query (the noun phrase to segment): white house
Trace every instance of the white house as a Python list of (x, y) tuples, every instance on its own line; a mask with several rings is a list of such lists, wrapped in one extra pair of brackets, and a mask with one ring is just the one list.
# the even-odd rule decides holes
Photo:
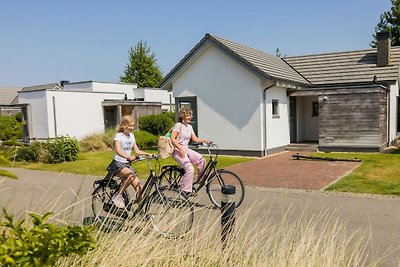
[(400, 47), (390, 47), (390, 35), (378, 33), (378, 49), (373, 49), (296, 57), (282, 58), (212, 35), (208, 34), (172, 69), (160, 83), (160, 88), (172, 91), (175, 98), (177, 110), (184, 105), (190, 105), (194, 111), (193, 126), (199, 136), (213, 140), (218, 144), (221, 153), (263, 156), (285, 150), (290, 144), (304, 142), (314, 142), (320, 150), (333, 151), (339, 150), (378, 151), (395, 140), (399, 131), (398, 112)]
[(174, 111), (175, 106), (175, 102), (171, 92), (170, 92), (166, 90), (161, 90), (158, 88), (137, 88), (133, 90), (133, 100), (137, 101), (152, 102), (161, 102), (163, 111)]
[(22, 88), (18, 95), (19, 104), (22, 108), (24, 117), (27, 123), (25, 130), (25, 140), (52, 138), (63, 135), (68, 135), (80, 139), (88, 135), (95, 133), (102, 132), (108, 127), (114, 127), (118, 124), (121, 117), (128, 114), (133, 116), (136, 120), (142, 115), (162, 113), (161, 102), (155, 101), (134, 101), (135, 96), (133, 91), (137, 89), (136, 84), (114, 83), (91, 81), (69, 83), (61, 80), (60, 84), (56, 83)]

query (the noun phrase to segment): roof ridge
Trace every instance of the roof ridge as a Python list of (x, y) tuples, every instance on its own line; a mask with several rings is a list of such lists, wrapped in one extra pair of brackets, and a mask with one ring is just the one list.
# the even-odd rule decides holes
[[(292, 56), (284, 57), (289, 59), (294, 58), (310, 57), (321, 56), (330, 55), (349, 54), (359, 53), (372, 52), (376, 52), (377, 49), (375, 48), (371, 48), (369, 49), (352, 50), (348, 51), (330, 52), (321, 53), (313, 54), (309, 54), (296, 56)], [(392, 46), (391, 48), (396, 50), (399, 49), (400, 49), (400, 46)]]

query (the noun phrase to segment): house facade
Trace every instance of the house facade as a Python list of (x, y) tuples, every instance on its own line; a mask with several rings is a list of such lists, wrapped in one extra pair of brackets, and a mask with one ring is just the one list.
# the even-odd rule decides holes
[(137, 88), (135, 84), (113, 83), (90, 81), (71, 83), (66, 81), (62, 81), (58, 83), (27, 87), (25, 87), (18, 93), (18, 101), (22, 109), (26, 123), (24, 131), (25, 141), (36, 140), (44, 140), (55, 137), (68, 135), (80, 139), (91, 134), (103, 132), (106, 128), (113, 127), (119, 124), (121, 117), (125, 115), (132, 115), (136, 121), (141, 116), (151, 114), (158, 114), (162, 112), (162, 103), (157, 101), (152, 101), (134, 100), (135, 96), (134, 92)]
[(285, 150), (287, 146), (294, 143), (311, 142), (317, 144), (319, 150), (330, 151), (379, 151), (396, 139), (398, 130), (398, 111), (400, 47), (390, 47), (390, 36), (384, 33), (378, 35), (378, 48), (356, 51), (284, 58), (280, 58), (266, 53), (213, 35), (207, 34), (167, 75), (160, 84), (160, 88), (172, 91), (175, 98), (177, 110), (184, 105), (190, 105), (194, 111), (193, 126), (199, 136), (213, 140), (217, 143), (222, 153), (263, 156)]

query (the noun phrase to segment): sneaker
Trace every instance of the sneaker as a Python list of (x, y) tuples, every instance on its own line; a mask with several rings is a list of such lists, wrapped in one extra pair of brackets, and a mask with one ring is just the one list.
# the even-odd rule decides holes
[(123, 198), (122, 195), (117, 194), (112, 197), (112, 200), (115, 206), (119, 208), (124, 209), (125, 207), (125, 203)]

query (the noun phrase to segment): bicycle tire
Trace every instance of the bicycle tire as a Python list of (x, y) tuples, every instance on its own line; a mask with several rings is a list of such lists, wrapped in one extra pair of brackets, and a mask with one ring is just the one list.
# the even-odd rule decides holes
[(194, 216), (194, 208), (192, 204), (188, 199), (186, 195), (177, 189), (166, 186), (154, 192), (150, 197), (145, 209), (147, 217), (155, 230), (165, 237), (174, 238), (180, 238), (190, 230), (193, 224)]
[(159, 183), (159, 187), (167, 186), (177, 188), (179, 188), (179, 184), (181, 179), (184, 174), (184, 170), (179, 166), (175, 165), (165, 166), (160, 176)]
[(243, 183), (238, 175), (230, 171), (226, 170), (216, 170), (212, 175), (207, 185), (207, 193), (211, 201), (216, 207), (221, 208), (221, 202), (222, 198), (221, 187), (224, 185), (232, 185), (236, 187), (236, 192), (233, 198), (235, 202), (236, 207), (239, 207), (242, 203), (244, 199), (245, 193), (245, 189)]
[[(113, 203), (111, 199), (114, 194), (118, 191), (119, 185), (114, 182), (105, 182), (96, 187), (92, 194), (92, 210), (95, 220), (100, 223), (100, 227), (104, 230), (110, 230), (121, 227), (124, 221), (128, 216), (127, 210), (117, 208)], [(127, 192), (123, 192), (123, 197), (127, 206), (130, 202), (130, 198)]]

